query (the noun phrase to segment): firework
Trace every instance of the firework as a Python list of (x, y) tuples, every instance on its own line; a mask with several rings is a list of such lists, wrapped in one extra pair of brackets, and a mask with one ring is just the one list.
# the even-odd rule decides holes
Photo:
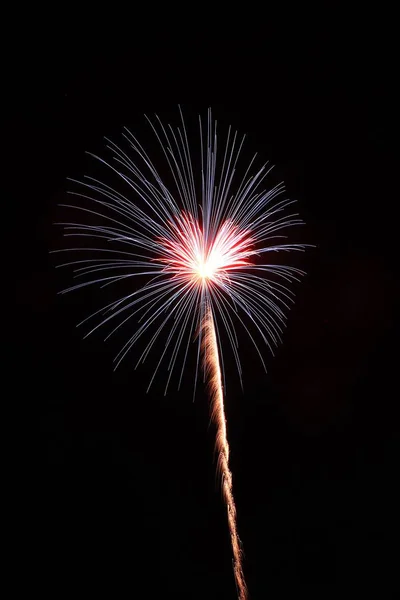
[(304, 273), (297, 268), (274, 263), (271, 253), (304, 249), (305, 245), (284, 243), (283, 230), (302, 223), (297, 214), (288, 210), (293, 201), (281, 198), (285, 188), (281, 183), (268, 190), (263, 183), (271, 168), (267, 163), (255, 169), (255, 155), (238, 176), (238, 167), (244, 140), (229, 128), (221, 152), (217, 154), (217, 128), (209, 110), (205, 131), (200, 117), (199, 168), (195, 168), (181, 111), (181, 126), (176, 129), (164, 126), (158, 117), (148, 121), (163, 155), (165, 167), (162, 176), (135, 136), (125, 128), (123, 135), (126, 149), (107, 139), (107, 146), (112, 156), (110, 160), (91, 155), (118, 180), (117, 187), (95, 177), (87, 177), (79, 183), (81, 189), (70, 193), (79, 199), (79, 203), (62, 205), (79, 211), (83, 221), (62, 223), (67, 237), (88, 238), (90, 242), (66, 251), (83, 251), (85, 257), (58, 266), (73, 265), (77, 283), (62, 292), (68, 292), (96, 284), (102, 287), (123, 284), (124, 292), (85, 319), (81, 324), (96, 320), (86, 335), (110, 324), (107, 338), (122, 327), (128, 332), (127, 340), (115, 358), (115, 369), (143, 336), (149, 334), (136, 366), (146, 359), (152, 350), (164, 343), (149, 383), (150, 387), (160, 367), (167, 373), (166, 394), (173, 373), (177, 371), (180, 386), (192, 340), (196, 340), (195, 390), (202, 351), (205, 377), (209, 384), (212, 415), (217, 429), (216, 446), (234, 558), (234, 573), (240, 600), (248, 598), (242, 568), (241, 546), (237, 531), (236, 511), (232, 488), (223, 394), (224, 382), (224, 338), (232, 352), (241, 382), (242, 374), (236, 329), (238, 323), (245, 329), (264, 366), (260, 340), (272, 351), (281, 339), (286, 311), (294, 295), (287, 285)]

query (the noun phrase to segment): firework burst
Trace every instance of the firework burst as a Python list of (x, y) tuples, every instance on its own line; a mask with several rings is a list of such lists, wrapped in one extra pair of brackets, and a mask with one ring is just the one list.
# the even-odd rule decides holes
[[(247, 599), (232, 487), (223, 396), (224, 381), (222, 331), (232, 351), (241, 381), (242, 375), (235, 321), (243, 325), (265, 368), (259, 341), (271, 349), (280, 342), (286, 311), (294, 295), (287, 285), (304, 273), (295, 267), (279, 265), (269, 260), (274, 252), (304, 249), (305, 245), (284, 243), (283, 229), (302, 223), (297, 214), (288, 210), (294, 201), (281, 199), (284, 188), (282, 183), (269, 190), (262, 186), (271, 168), (267, 164), (255, 169), (255, 155), (238, 178), (237, 171), (244, 140), (229, 129), (217, 159), (217, 124), (213, 122), (209, 111), (205, 129), (200, 118), (200, 170), (196, 178), (186, 127), (181, 113), (181, 127), (165, 127), (158, 118), (148, 122), (160, 145), (172, 185), (168, 185), (132, 132), (124, 130), (125, 150), (108, 139), (106, 144), (112, 155), (111, 161), (92, 155), (99, 163), (119, 180), (117, 188), (91, 176), (80, 182), (81, 190), (70, 193), (79, 198), (79, 203), (62, 205), (79, 211), (85, 218), (80, 222), (63, 222), (66, 236), (96, 240), (97, 246), (69, 248), (68, 252), (81, 250), (87, 257), (60, 265), (73, 265), (77, 283), (62, 293), (97, 284), (102, 287), (123, 282), (124, 293), (86, 318), (81, 324), (98, 319), (88, 330), (87, 335), (108, 324), (112, 326), (107, 338), (124, 326), (128, 339), (115, 358), (116, 368), (146, 332), (149, 337), (137, 361), (137, 365), (146, 359), (152, 349), (158, 347), (164, 333), (163, 347), (149, 383), (149, 388), (162, 363), (167, 373), (166, 392), (173, 372), (178, 371), (180, 386), (191, 341), (196, 340), (195, 390), (202, 351), (204, 358), (204, 374), (210, 386), (211, 411), (217, 428), (217, 452), (234, 558), (234, 573), (240, 600)], [(140, 277), (141, 285), (134, 285), (135, 277)]]

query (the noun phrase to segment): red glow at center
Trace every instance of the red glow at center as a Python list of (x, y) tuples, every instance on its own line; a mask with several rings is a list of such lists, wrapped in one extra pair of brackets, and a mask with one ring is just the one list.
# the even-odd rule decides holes
[(182, 213), (176, 217), (174, 222), (169, 223), (169, 237), (160, 238), (160, 261), (166, 264), (165, 271), (175, 275), (182, 276), (190, 280), (195, 280), (202, 284), (216, 283), (227, 276), (228, 272), (241, 267), (250, 265), (249, 257), (255, 254), (252, 245), (253, 241), (249, 231), (240, 229), (231, 221), (224, 221), (215, 232), (211, 230), (206, 236), (201, 226), (192, 216), (186, 213)]

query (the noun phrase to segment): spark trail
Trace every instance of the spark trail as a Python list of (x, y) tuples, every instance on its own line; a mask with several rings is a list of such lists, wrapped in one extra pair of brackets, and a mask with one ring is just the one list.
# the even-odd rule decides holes
[(218, 456), (218, 468), (221, 478), (223, 498), (227, 509), (227, 516), (233, 554), (233, 567), (239, 600), (248, 600), (248, 594), (243, 572), (241, 543), (238, 535), (236, 509), (233, 493), (232, 476), (229, 465), (229, 445), (227, 437), (227, 431), (224, 404), (222, 380), (217, 340), (214, 320), (211, 308), (207, 305), (203, 326), (203, 344), (204, 366), (210, 389), (210, 398), (212, 418), (217, 428), (216, 439), (216, 448)]

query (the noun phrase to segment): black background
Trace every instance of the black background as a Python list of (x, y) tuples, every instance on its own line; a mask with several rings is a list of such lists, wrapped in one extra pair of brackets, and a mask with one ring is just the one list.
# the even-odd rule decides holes
[(162, 382), (145, 395), (152, 363), (134, 372), (131, 359), (114, 374), (111, 362), (118, 348), (98, 335), (85, 340), (75, 325), (92, 307), (96, 294), (60, 296), (56, 292), (70, 284), (67, 273), (56, 272), (49, 251), (60, 245), (61, 233), (53, 224), (67, 188), (66, 176), (81, 176), (89, 170), (85, 150), (102, 151), (104, 134), (117, 140), (124, 124), (139, 132), (142, 143), (146, 143), (143, 113), (157, 112), (164, 121), (178, 122), (178, 102), (187, 114), (204, 114), (210, 105), (216, 118), (248, 134), (247, 146), (276, 165), (276, 178), (284, 178), (289, 196), (299, 199), (299, 210), (307, 223), (304, 240), (317, 246), (299, 261), (309, 275), (296, 287), (297, 301), (289, 316), (284, 342), (274, 359), (267, 355), (268, 376), (244, 346), (244, 395), (235, 381), (228, 387), (227, 412), (240, 534), (244, 544), (246, 576), (252, 598), (290, 598), (295, 593), (318, 597), (360, 597), (375, 588), (379, 597), (398, 597), (398, 470), (399, 466), (395, 271), (397, 250), (398, 152), (395, 140), (395, 44), (389, 28), (391, 17), (349, 20), (327, 9), (300, 19), (249, 15), (249, 23), (215, 25), (212, 18), (195, 27), (193, 17), (127, 16), (128, 25), (101, 30), (92, 22), (78, 26), (79, 14), (64, 22), (62, 14), (26, 37), (10, 91), (16, 100), (9, 122), (13, 131), (16, 200), (20, 245), (17, 291), (20, 381), (39, 421), (27, 453), (34, 474), (23, 495), (28, 522), (22, 538), (29, 562), (29, 585), (46, 598), (67, 595), (157, 598), (235, 598), (229, 538), (215, 470), (213, 427), (209, 425), (207, 396), (201, 386), (193, 404), (189, 377), (182, 391), (162, 396)]

